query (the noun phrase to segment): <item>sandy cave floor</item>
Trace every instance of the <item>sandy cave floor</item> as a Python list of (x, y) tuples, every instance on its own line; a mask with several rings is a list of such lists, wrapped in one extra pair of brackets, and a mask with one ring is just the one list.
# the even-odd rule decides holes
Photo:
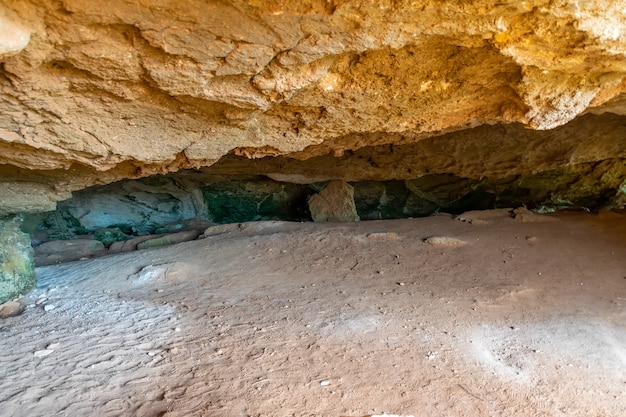
[[(175, 246), (39, 268), (40, 286), (24, 299), (30, 306), (23, 315), (0, 321), (0, 416), (363, 416), (387, 413), (409, 416), (626, 416), (626, 214), (609, 212), (598, 214), (566, 213), (515, 220), (502, 210), (466, 215), (473, 223), (439, 215), (430, 218), (338, 224), (264, 222)], [(467, 243), (458, 247), (445, 240), (434, 246), (423, 241), (430, 236), (452, 237)]]

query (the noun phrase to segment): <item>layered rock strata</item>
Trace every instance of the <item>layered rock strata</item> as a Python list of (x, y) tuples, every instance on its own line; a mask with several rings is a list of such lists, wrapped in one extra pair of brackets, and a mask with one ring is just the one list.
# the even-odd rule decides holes
[[(71, 192), (93, 185), (190, 169), (205, 169), (220, 160), (220, 175), (265, 174), (284, 182), (309, 183), (324, 180), (410, 180), (434, 173), (474, 179), (501, 178), (559, 170), (597, 170), (603, 163), (613, 184), (623, 177), (626, 56), (626, 1), (438, 1), (248, 1), (208, 2), (197, 0), (168, 1), (0, 0), (0, 214), (54, 210), (56, 202), (69, 198)], [(280, 162), (265, 158), (281, 156)]]

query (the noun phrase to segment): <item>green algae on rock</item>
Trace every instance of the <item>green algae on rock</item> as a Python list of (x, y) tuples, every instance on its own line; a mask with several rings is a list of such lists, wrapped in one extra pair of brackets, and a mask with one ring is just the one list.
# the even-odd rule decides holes
[(34, 258), (33, 250), (30, 244), (30, 239), (28, 235), (20, 230), (21, 219), (17, 217), (11, 218), (0, 219), (0, 304), (13, 299), (24, 293), (34, 287), (37, 282), (35, 271)]

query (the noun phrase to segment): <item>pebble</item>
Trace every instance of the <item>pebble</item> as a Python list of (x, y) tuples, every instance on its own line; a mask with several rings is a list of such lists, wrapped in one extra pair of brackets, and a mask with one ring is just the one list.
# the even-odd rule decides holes
[(467, 242), (453, 237), (439, 236), (433, 236), (424, 240), (424, 242), (432, 246), (439, 247), (459, 247), (467, 244)]
[(51, 304), (48, 304), (44, 306), (44, 311), (47, 312), (48, 312), (56, 308), (57, 307)]
[(46, 349), (44, 350), (39, 350), (34, 352), (34, 356), (37, 357), (44, 357), (49, 355), (54, 352), (54, 350)]
[(322, 386), (326, 386), (330, 385), (330, 381), (326, 380), (324, 380), (320, 382), (321, 387)]
[(49, 344), (46, 348), (48, 350), (53, 350), (57, 349), (60, 345), (60, 343), (53, 343)]

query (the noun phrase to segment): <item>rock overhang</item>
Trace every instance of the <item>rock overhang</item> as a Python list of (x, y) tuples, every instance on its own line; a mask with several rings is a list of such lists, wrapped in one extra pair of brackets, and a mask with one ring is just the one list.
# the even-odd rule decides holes
[[(474, 178), (524, 174), (607, 160), (623, 166), (626, 144), (621, 133), (626, 68), (626, 19), (622, 2), (587, 1), (583, 2), (511, 1), (497, 4), (487, 1), (336, 2), (178, 1), (131, 3), (121, 0), (104, 3), (82, 0), (28, 2), (2, 1), (2, 22), (14, 36), (0, 38), (2, 69), (0, 73), (0, 186), (3, 191), (0, 213), (52, 210), (56, 202), (68, 198), (71, 192), (93, 185), (189, 169), (216, 169), (221, 175), (266, 174), (302, 182), (335, 179), (408, 179), (434, 172)], [(456, 145), (428, 155), (417, 143), (436, 143), (440, 139)], [(367, 166), (354, 156), (370, 151), (379, 156)], [(410, 174), (397, 168), (405, 160), (411, 160)], [(492, 140), (502, 130), (506, 139)]]

